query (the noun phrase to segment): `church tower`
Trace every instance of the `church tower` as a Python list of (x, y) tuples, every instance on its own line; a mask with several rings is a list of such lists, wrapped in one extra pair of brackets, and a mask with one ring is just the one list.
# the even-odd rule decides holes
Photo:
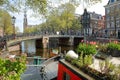
[(24, 33), (28, 25), (27, 21), (27, 17), (26, 10), (24, 12), (24, 18), (23, 27), (23, 31)]

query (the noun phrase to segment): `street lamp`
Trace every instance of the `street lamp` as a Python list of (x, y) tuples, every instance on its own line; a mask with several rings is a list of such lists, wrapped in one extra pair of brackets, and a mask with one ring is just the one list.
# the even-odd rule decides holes
[(84, 41), (86, 44), (86, 37), (88, 33), (89, 35), (90, 22), (90, 15), (87, 11), (87, 9), (84, 9), (84, 12), (82, 16), (81, 17), (81, 23), (83, 27), (84, 31)]
[(12, 20), (13, 30), (14, 40), (15, 38), (15, 23), (16, 17), (14, 16), (13, 15)]

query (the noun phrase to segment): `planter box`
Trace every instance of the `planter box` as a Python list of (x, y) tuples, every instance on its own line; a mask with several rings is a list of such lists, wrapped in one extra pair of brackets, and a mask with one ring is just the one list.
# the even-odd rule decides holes
[(113, 50), (113, 54), (112, 52), (111, 56), (116, 57), (120, 57), (120, 50)]
[[(84, 74), (88, 75), (95, 80), (110, 80), (109, 76), (105, 75), (107, 74), (102, 74), (102, 73), (94, 69), (87, 66), (82, 67), (78, 67), (80, 66), (76, 64), (72, 66), (74, 66), (74, 67), (79, 69), (79, 71), (84, 73)], [(70, 61), (66, 60), (64, 61), (66, 61), (72, 65)], [(80, 75), (81, 75), (81, 74), (80, 73)]]
[(109, 55), (111, 55), (113, 57), (120, 57), (120, 50), (111, 50), (113, 49), (109, 50)]

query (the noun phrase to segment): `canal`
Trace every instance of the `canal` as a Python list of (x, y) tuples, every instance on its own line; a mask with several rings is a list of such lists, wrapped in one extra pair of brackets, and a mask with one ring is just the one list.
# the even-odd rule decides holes
[[(43, 49), (45, 48), (40, 48), (36, 47), (36, 41), (34, 40), (25, 40), (27, 41), (22, 41), (21, 44), (21, 51), (15, 51), (11, 53), (14, 54), (18, 54), (18, 55), (22, 53), (26, 53), (28, 57), (39, 56), (41, 56), (43, 58), (49, 58), (54, 56), (60, 53), (65, 53), (69, 50), (75, 50), (75, 47), (73, 46), (66, 46), (64, 45), (60, 46), (59, 44), (48, 47), (50, 48), (47, 48)], [(40, 45), (42, 45), (41, 43)]]

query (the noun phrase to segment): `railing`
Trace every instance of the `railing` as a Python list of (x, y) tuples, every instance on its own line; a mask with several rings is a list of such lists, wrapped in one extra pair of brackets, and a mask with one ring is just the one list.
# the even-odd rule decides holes
[(35, 36), (42, 35), (42, 36), (49, 35), (54, 35), (52, 36), (57, 35), (65, 35), (63, 36), (68, 35), (70, 36), (71, 35), (77, 36), (81, 36), (82, 35), (78, 32), (74, 32), (74, 35), (73, 33), (69, 34), (71, 33), (68, 34), (64, 33), (65, 34), (61, 33), (57, 34), (58, 33), (43, 33), (38, 32), (34, 33), (22, 33), (14, 35), (6, 35), (2, 37), (0, 37), (0, 41), (7, 40), (7, 41), (12, 40), (15, 38), (15, 39), (25, 37)]
[(42, 36), (55, 37), (64, 37), (77, 36), (82, 36), (80, 33), (76, 32), (75, 31), (73, 35), (73, 33), (69, 34), (71, 33), (67, 34), (63, 33), (65, 34), (61, 33), (58, 33), (60, 34), (54, 33), (55, 34), (51, 33), (43, 33), (38, 32), (34, 33), (22, 33), (14, 35), (6, 35), (2, 37), (0, 37), (0, 48), (3, 48), (6, 44), (6, 42), (13, 41), (17, 40), (15, 41), (19, 40), (23, 41), (22, 40), (32, 39), (39, 38), (41, 37), (42, 39)]

